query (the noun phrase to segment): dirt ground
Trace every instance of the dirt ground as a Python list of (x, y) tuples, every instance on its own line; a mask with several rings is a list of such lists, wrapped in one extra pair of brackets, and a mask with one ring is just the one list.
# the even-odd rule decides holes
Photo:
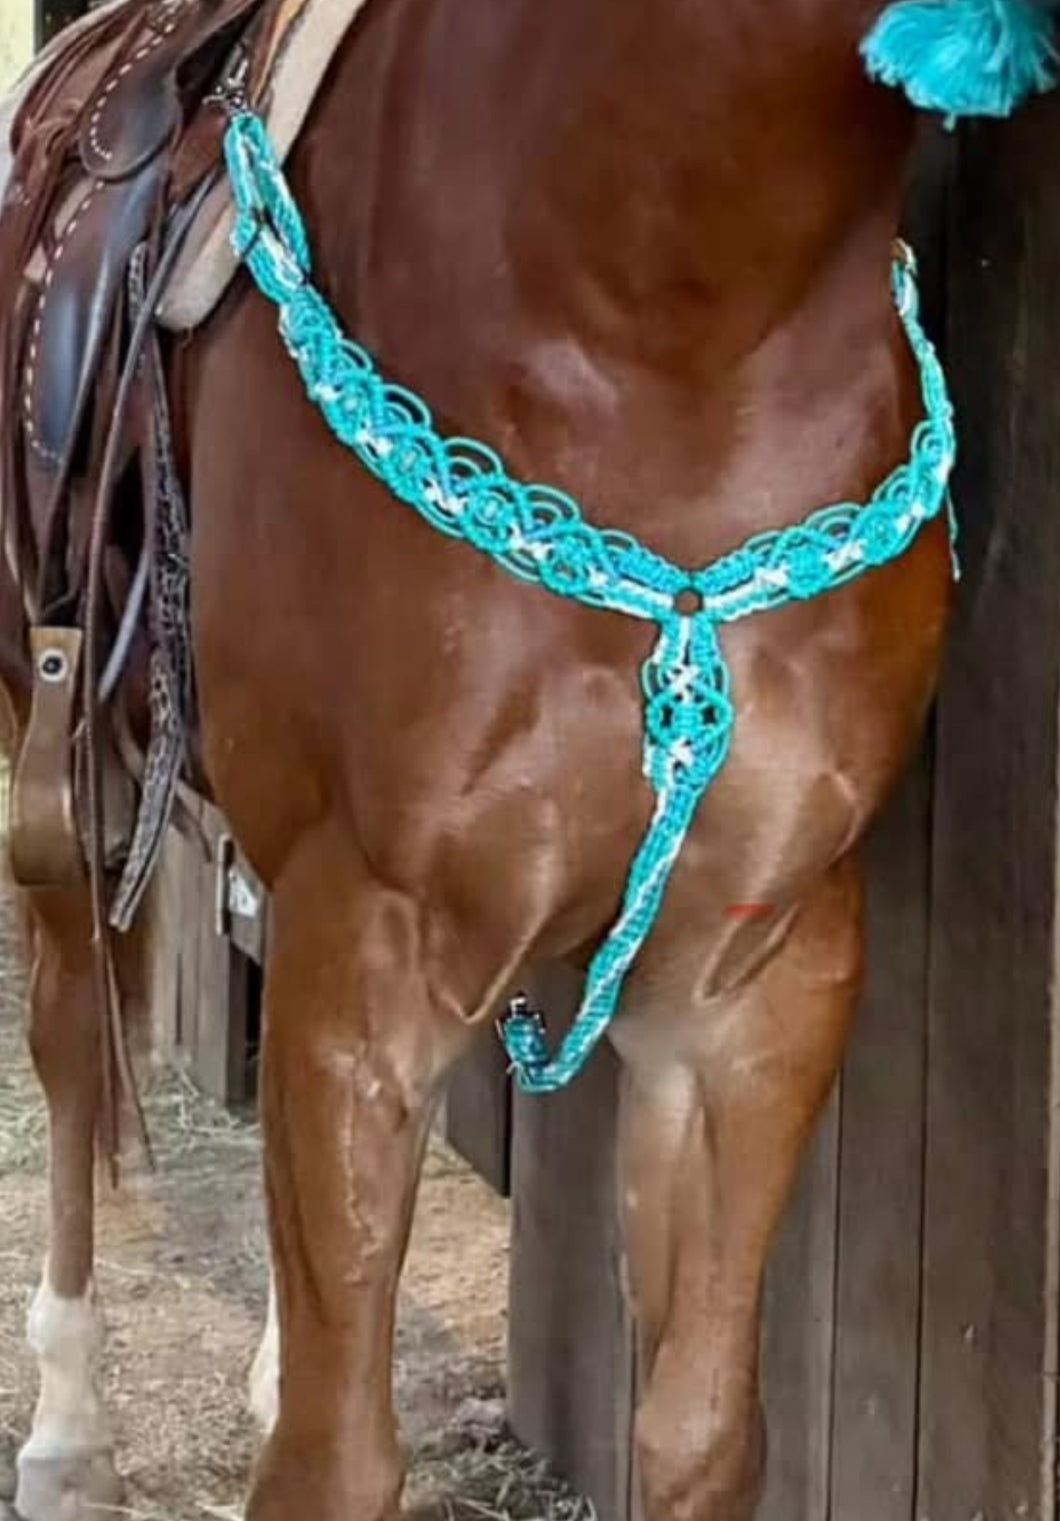
[[(159, 1164), (155, 1176), (134, 1176), (115, 1197), (104, 1187), (100, 1213), (98, 1280), (107, 1327), (106, 1388), (128, 1492), (117, 1521), (238, 1521), (257, 1438), (246, 1409), (245, 1378), (263, 1321), (266, 1275), (257, 1128), (205, 1101), (184, 1077), (171, 1073), (153, 1083), (147, 1106)], [(411, 1462), (407, 1506), (425, 1521), (592, 1521), (593, 1509), (551, 1478), (541, 1461), (515, 1444), (504, 1430), (503, 1379), (508, 1208), (439, 1141), (430, 1150), (400, 1306), (396, 1386)], [(24, 983), (10, 905), (0, 896), (0, 1514), (10, 1515), (14, 1453), (26, 1430), (34, 1396), (34, 1367), (22, 1341), (25, 1310), (40, 1270), (45, 1218), (45, 1124), (22, 1038)]]

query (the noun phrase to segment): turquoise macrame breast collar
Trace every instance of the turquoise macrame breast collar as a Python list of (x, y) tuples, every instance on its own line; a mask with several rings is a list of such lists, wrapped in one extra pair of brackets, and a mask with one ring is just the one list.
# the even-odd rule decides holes
[(345, 337), (333, 313), (313, 284), (307, 233), (260, 119), (242, 111), (229, 124), (224, 147), (237, 213), (231, 241), (262, 292), (278, 307), (280, 335), (299, 369), (307, 392), (335, 434), (372, 474), (435, 529), (476, 547), (512, 576), (577, 602), (652, 623), (660, 633), (642, 674), (645, 721), (643, 767), (656, 799), (651, 821), (631, 867), (620, 915), (591, 962), (581, 1009), (558, 1053), (551, 1055), (539, 1020), (525, 1012), (508, 1020), (504, 1035), (519, 1085), (531, 1094), (555, 1091), (576, 1076), (616, 1012), (625, 979), (656, 921), (674, 866), (701, 799), (729, 755), (736, 715), (730, 676), (719, 638), (720, 625), (833, 590), (902, 555), (922, 527), (946, 509), (956, 452), (953, 412), (940, 363), (920, 323), (913, 258), (902, 249), (892, 271), (895, 302), (920, 368), (925, 415), (913, 436), (909, 462), (894, 470), (865, 505), (842, 504), (816, 512), (795, 526), (756, 535), (737, 550), (698, 570), (675, 565), (623, 532), (593, 528), (572, 498), (556, 490), (511, 479), (495, 452), (473, 440), (441, 438), (422, 399), (382, 378), (367, 352)]

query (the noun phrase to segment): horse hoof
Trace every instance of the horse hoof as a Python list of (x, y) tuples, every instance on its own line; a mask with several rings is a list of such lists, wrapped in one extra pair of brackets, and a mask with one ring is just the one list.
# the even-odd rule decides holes
[(19, 1461), (15, 1509), (20, 1521), (100, 1521), (100, 1517), (120, 1506), (123, 1496), (123, 1489), (109, 1449), (63, 1457), (44, 1458), (24, 1457)]

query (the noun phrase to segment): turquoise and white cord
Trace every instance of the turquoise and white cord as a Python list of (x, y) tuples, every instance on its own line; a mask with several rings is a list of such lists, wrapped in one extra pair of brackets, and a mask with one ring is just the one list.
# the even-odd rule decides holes
[(311, 257), (305, 228), (260, 119), (242, 111), (229, 124), (224, 147), (237, 213), (231, 241), (261, 290), (279, 309), (279, 332), (326, 424), (372, 474), (433, 527), (482, 551), (508, 574), (571, 600), (658, 625), (659, 637), (642, 673), (645, 720), (643, 771), (655, 794), (654, 814), (630, 869), (620, 916), (591, 962), (580, 1012), (557, 1054), (550, 1053), (540, 1021), (527, 1012), (509, 1020), (503, 1032), (517, 1080), (527, 1093), (553, 1092), (579, 1072), (615, 1014), (627, 974), (655, 925), (673, 869), (702, 798), (729, 755), (736, 715), (730, 676), (719, 639), (719, 625), (833, 590), (902, 555), (922, 527), (946, 510), (956, 449), (953, 413), (941, 365), (920, 323), (913, 258), (904, 249), (893, 266), (894, 299), (920, 369), (925, 416), (913, 435), (910, 459), (889, 476), (865, 505), (845, 503), (816, 512), (798, 525), (757, 535), (737, 550), (697, 570), (675, 565), (625, 533), (592, 527), (572, 498), (552, 488), (513, 480), (494, 451), (474, 440), (441, 438), (422, 399), (382, 378), (369, 354), (345, 336), (334, 314), (311, 281)]

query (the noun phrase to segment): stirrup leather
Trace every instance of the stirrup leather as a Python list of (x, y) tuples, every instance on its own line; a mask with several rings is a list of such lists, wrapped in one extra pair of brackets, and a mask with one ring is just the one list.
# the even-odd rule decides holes
[(22, 887), (60, 887), (84, 880), (85, 866), (75, 804), (73, 722), (79, 688), (83, 634), (76, 628), (37, 626), (29, 634), (33, 666), (33, 686), (30, 718), (14, 775), (11, 798), (10, 860), (15, 881)]

